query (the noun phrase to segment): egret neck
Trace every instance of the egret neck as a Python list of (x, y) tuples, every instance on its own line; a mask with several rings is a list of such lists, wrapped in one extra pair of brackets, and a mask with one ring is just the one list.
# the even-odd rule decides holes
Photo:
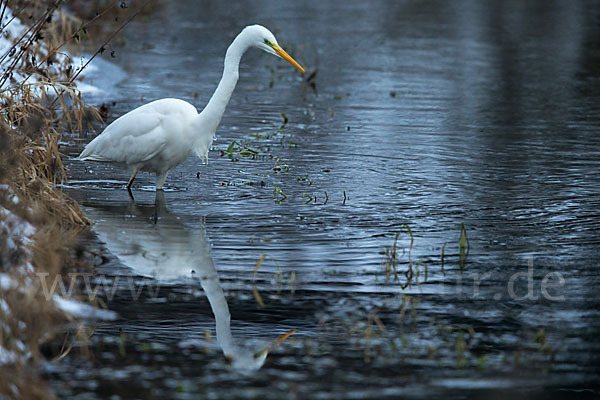
[(239, 64), (242, 56), (250, 46), (248, 42), (244, 37), (246, 31), (242, 31), (234, 40), (227, 50), (224, 62), (224, 68), (222, 77), (215, 92), (204, 109), (198, 116), (195, 121), (197, 127), (201, 127), (206, 133), (207, 129), (211, 133), (213, 137), (219, 124), (239, 78)]

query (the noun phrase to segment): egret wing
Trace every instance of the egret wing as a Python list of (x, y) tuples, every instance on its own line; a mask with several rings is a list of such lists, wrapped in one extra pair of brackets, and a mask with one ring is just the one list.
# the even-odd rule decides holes
[(137, 109), (124, 115), (113, 122), (98, 136), (88, 144), (80, 156), (81, 160), (124, 162), (128, 164), (142, 163), (152, 158), (162, 150), (166, 144), (168, 137), (163, 125), (164, 115), (142, 109)]

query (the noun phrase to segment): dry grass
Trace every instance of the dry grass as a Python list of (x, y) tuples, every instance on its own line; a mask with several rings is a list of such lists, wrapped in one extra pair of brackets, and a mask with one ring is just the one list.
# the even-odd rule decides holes
[[(59, 125), (53, 121), (56, 112), (49, 108), (43, 90), (41, 98), (36, 99), (32, 97), (29, 87), (20, 101), (14, 92), (0, 92), (0, 99), (3, 103), (4, 116), (11, 124), (0, 122), (0, 129), (6, 133), (9, 151), (2, 167), (6, 169), (7, 183), (18, 196), (29, 204), (35, 210), (41, 209), (43, 214), (55, 217), (55, 222), (62, 227), (89, 225), (89, 221), (84, 217), (76, 203), (73, 202), (56, 187), (57, 183), (62, 183), (67, 179), (58, 144), (60, 135), (57, 130)], [(61, 114), (68, 124), (82, 128), (85, 107), (79, 95), (72, 88), (65, 88), (58, 98), (63, 111)], [(53, 86), (50, 82), (44, 86)], [(65, 101), (65, 97), (69, 97), (69, 102)], [(55, 90), (61, 86), (56, 84)]]

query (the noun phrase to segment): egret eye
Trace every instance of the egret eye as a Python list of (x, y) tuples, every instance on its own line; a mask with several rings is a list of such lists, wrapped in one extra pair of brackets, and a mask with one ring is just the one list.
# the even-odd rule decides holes
[(273, 43), (268, 40), (269, 39), (264, 39), (264, 43), (269, 46), (272, 47), (273, 47)]

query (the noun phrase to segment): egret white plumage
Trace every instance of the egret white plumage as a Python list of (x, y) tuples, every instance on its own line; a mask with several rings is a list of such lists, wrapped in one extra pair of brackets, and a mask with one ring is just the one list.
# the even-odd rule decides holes
[(120, 117), (105, 128), (103, 132), (88, 144), (79, 156), (79, 160), (88, 161), (119, 162), (125, 163), (131, 168), (132, 174), (126, 187), (130, 189), (137, 173), (141, 170), (156, 172), (156, 190), (162, 190), (168, 171), (184, 161), (192, 151), (200, 158), (208, 160), (208, 151), (213, 141), (215, 133), (239, 77), (239, 63), (242, 56), (250, 47), (255, 47), (284, 59), (304, 73), (304, 69), (279, 46), (273, 34), (261, 25), (253, 25), (245, 28), (237, 36), (227, 50), (224, 62), (224, 69), (222, 77), (215, 92), (200, 114), (193, 105), (183, 100), (172, 98), (160, 99), (141, 106)]

